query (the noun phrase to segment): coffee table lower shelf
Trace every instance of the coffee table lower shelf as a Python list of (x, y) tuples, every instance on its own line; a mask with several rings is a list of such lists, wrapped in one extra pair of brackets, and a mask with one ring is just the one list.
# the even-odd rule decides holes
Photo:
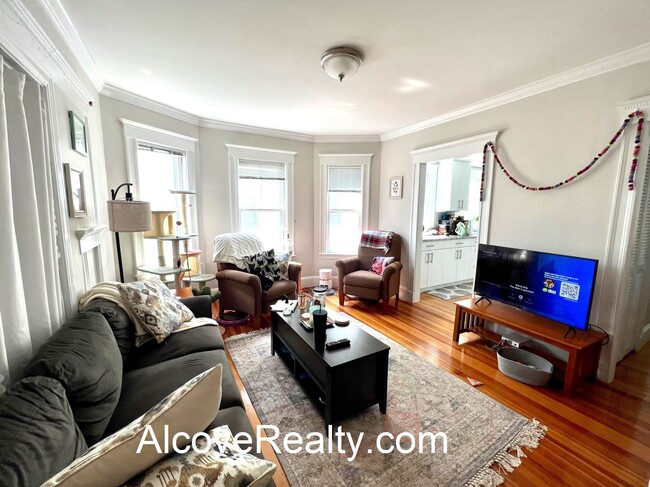
[(369, 335), (359, 328), (352, 326), (342, 328), (336, 327), (328, 330), (326, 339), (331, 340), (347, 337), (351, 340), (351, 346), (343, 349), (318, 351), (314, 349), (313, 334), (306, 331), (299, 325), (297, 316), (285, 317), (272, 312), (271, 349), (283, 362), (324, 420), (326, 425), (335, 425), (343, 419), (378, 403), (381, 412), (386, 414), (389, 347)]

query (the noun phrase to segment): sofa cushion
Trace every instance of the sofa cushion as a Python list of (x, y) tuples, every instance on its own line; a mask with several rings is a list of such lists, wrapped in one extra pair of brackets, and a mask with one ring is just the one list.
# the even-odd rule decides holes
[(85, 440), (75, 421), (63, 387), (57, 380), (41, 376), (25, 378), (13, 384), (0, 398), (0, 484), (10, 486), (37, 486), (65, 467), (87, 449)]
[(171, 293), (167, 286), (155, 279), (117, 285), (119, 291), (137, 320), (136, 327), (136, 347), (142, 346), (150, 337), (145, 334), (147, 333), (160, 343), (185, 321), (189, 321), (194, 317), (191, 311), (175, 297)]
[(33, 357), (25, 368), (24, 376), (45, 376), (58, 380), (64, 387), (76, 421), (84, 435), (88, 445), (92, 445), (101, 438), (119, 399), (122, 375), (122, 357), (108, 322), (99, 312), (83, 312), (78, 314), (52, 335)]
[(113, 332), (124, 363), (128, 360), (130, 354), (135, 348), (135, 330), (134, 325), (125, 310), (115, 303), (102, 298), (98, 298), (91, 301), (84, 307), (83, 311), (93, 311), (101, 313), (108, 322)]
[(208, 325), (193, 328), (180, 332), (171, 334), (165, 341), (159, 344), (154, 341), (151, 341), (141, 346), (131, 357), (129, 361), (126, 365), (126, 370), (133, 370), (187, 355), (198, 352), (220, 349), (224, 350), (224, 343), (218, 326)]
[(249, 453), (245, 453), (238, 447), (228, 426), (224, 425), (209, 431), (209, 438), (199, 438), (195, 445), (196, 450), (191, 449), (185, 453), (173, 454), (154, 465), (149, 469), (128, 482), (124, 487), (149, 487), (160, 484), (160, 479), (165, 479), (165, 485), (185, 486), (194, 485), (209, 485), (215, 487), (238, 486), (265, 487), (271, 479), (276, 468), (274, 463), (255, 457)]
[(239, 406), (231, 406), (233, 407), (222, 408), (214, 419), (207, 428), (207, 431), (219, 426), (226, 425), (235, 433), (243, 432), (249, 434), (253, 440), (251, 453), (259, 458), (263, 458), (262, 452), (257, 450), (257, 445), (255, 439), (256, 437), (249, 419), (244, 409)]
[(205, 429), (218, 410), (220, 401), (221, 366), (217, 365), (189, 380), (151, 408), (145, 414), (111, 436), (96, 444), (64, 470), (48, 480), (42, 487), (67, 487), (86, 486), (107, 487), (120, 485), (162, 459), (165, 455), (166, 438), (173, 438), (179, 433), (185, 433), (189, 438), (181, 438), (176, 445), (181, 448), (188, 444), (192, 436)]
[(272, 287), (268, 290), (262, 292), (262, 301), (266, 303), (280, 298), (284, 294), (291, 298), (291, 295), (295, 293), (297, 289), (297, 285), (296, 282), (289, 280), (280, 280), (273, 283)]
[(146, 367), (130, 371), (124, 374), (122, 385), (121, 398), (106, 430), (107, 435), (115, 432), (146, 412), (150, 407), (193, 377), (218, 364), (223, 364), (221, 395), (221, 407), (229, 407), (233, 405), (244, 405), (234, 380), (233, 374), (229, 366), (225, 352), (221, 350), (212, 350), (179, 357)]
[(357, 287), (365, 288), (378, 289), (381, 285), (382, 278), (381, 276), (367, 270), (360, 270), (347, 274), (344, 278), (344, 284)]

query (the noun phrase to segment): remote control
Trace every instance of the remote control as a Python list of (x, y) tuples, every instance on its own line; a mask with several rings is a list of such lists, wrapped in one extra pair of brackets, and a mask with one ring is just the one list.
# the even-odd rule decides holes
[(343, 338), (343, 339), (332, 341), (325, 344), (325, 348), (328, 350), (332, 350), (350, 345), (350, 340), (346, 338)]

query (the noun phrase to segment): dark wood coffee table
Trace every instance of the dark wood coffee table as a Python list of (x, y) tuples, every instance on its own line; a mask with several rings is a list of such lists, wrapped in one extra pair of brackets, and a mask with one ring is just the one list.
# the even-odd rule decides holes
[(351, 342), (350, 346), (330, 351), (324, 350), (320, 352), (314, 348), (314, 333), (305, 329), (299, 322), (300, 311), (296, 310), (291, 316), (284, 316), (280, 313), (272, 312), (272, 329), (271, 338), (272, 354), (279, 356), (325, 420), (326, 425), (333, 425), (345, 418), (378, 403), (381, 412), (386, 414), (387, 392), (388, 358), (390, 348), (352, 323), (345, 327), (327, 328), (327, 342), (347, 337)]

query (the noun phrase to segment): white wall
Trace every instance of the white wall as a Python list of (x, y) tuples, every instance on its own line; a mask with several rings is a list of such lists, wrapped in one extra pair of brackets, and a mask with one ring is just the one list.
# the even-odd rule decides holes
[(303, 275), (309, 275), (313, 270), (314, 263), (313, 242), (313, 143), (255, 135), (202, 127), (199, 134), (199, 142), (201, 154), (200, 184), (197, 188), (200, 194), (199, 201), (202, 224), (201, 246), (204, 251), (207, 271), (211, 273), (216, 272), (216, 264), (212, 263), (213, 240), (216, 235), (232, 231), (230, 212), (230, 194), (227, 144), (232, 144), (297, 152), (294, 162), (294, 235), (293, 234), (295, 260), (303, 264)]
[[(105, 96), (99, 96), (102, 108), (102, 125), (105, 149), (107, 180), (108, 188), (114, 189), (121, 184), (127, 181), (126, 147), (123, 126), (119, 119), (126, 119), (191, 137), (198, 138), (199, 134), (198, 127), (188, 123)], [(127, 282), (135, 280), (135, 270), (136, 266), (133, 242), (133, 234), (121, 233), (120, 238), (125, 279)], [(138, 187), (132, 187), (134, 197), (138, 197)], [(118, 197), (122, 198), (124, 193), (122, 188)], [(197, 156), (200, 166), (200, 152)], [(119, 277), (115, 267), (114, 272)], [(110, 190), (108, 194), (110, 199)]]
[[(67, 314), (76, 313), (76, 303), (79, 295), (101, 278), (103, 272), (113, 267), (110, 236), (107, 231), (99, 246), (84, 258), (81, 253), (76, 230), (107, 225), (106, 198), (106, 178), (100, 108), (98, 101), (98, 93), (60, 34), (56, 25), (43, 9), (40, 2), (23, 3), (24, 10), (15, 8), (12, 1), (0, 3), (0, 47), (18, 64), (42, 84), (49, 87), (48, 107), (51, 113), (51, 137), (53, 162), (56, 174), (55, 185), (62, 218), (57, 224), (57, 231), (63, 232), (67, 249), (59, 249), (69, 268), (68, 273), (62, 266), (62, 279), (70, 284), (70, 295), (64, 297)], [(83, 170), (86, 194), (87, 216), (82, 218), (68, 218), (65, 190), (63, 183), (63, 163), (68, 163), (75, 168)], [(86, 122), (90, 153), (88, 158), (72, 150), (68, 115), (70, 109)], [(89, 104), (90, 99), (94, 99), (93, 106)]]
[[(368, 229), (378, 229), (380, 196), (379, 189), (381, 166), (381, 142), (343, 142), (317, 143), (313, 144), (314, 171), (313, 190), (316, 199), (321, 185), (321, 175), (319, 154), (373, 154), (370, 166), (369, 189), (369, 196)], [(333, 272), (333, 286), (338, 288), (337, 273), (335, 262), (339, 257), (321, 255), (320, 244), (319, 240), (320, 236), (318, 225), (320, 221), (318, 206), (314, 202), (314, 254), (315, 258), (313, 272), (310, 276), (318, 277), (318, 270), (322, 268), (331, 268)], [(314, 282), (312, 286), (318, 284)]]
[[(230, 207), (229, 161), (226, 144), (231, 144), (290, 151), (296, 151), (294, 166), (294, 231), (293, 235), (295, 260), (303, 264), (303, 277), (316, 276), (319, 268), (334, 267), (334, 260), (318, 256), (318, 246), (315, 239), (316, 221), (314, 210), (315, 186), (320, 184), (319, 153), (373, 153), (370, 175), (370, 195), (369, 228), (377, 228), (379, 216), (379, 175), (381, 168), (381, 146), (380, 142), (368, 143), (317, 143), (250, 134), (207, 127), (200, 127), (106, 96), (101, 96), (103, 129), (107, 164), (108, 185), (113, 188), (126, 180), (126, 152), (122, 125), (118, 119), (123, 118), (199, 139), (199, 143), (196, 185), (197, 194), (200, 238), (200, 247), (203, 252), (203, 271), (209, 273), (216, 273), (216, 266), (212, 261), (213, 241), (215, 236), (232, 230)], [(122, 235), (123, 260), (126, 280), (133, 279), (134, 257), (131, 241), (128, 235)]]
[[(514, 176), (531, 185), (554, 184), (576, 173), (607, 145), (627, 114), (619, 106), (620, 102), (650, 94), (650, 63), (646, 62), (569, 85), (496, 108), (401, 137), (383, 142), (379, 225), (400, 232), (409, 242), (409, 217), (412, 203), (413, 165), (409, 151), (499, 129), (497, 148), (500, 158)], [(559, 189), (540, 192), (526, 191), (514, 185), (496, 167), (493, 180), (493, 195), (488, 242), (494, 244), (594, 258), (604, 264), (607, 234), (614, 195), (620, 148), (620, 143), (580, 180)], [(604, 286), (601, 266), (596, 286), (591, 322), (615, 334), (620, 324), (602, 322), (606, 310), (600, 311), (597, 303)], [(387, 196), (390, 175), (404, 175), (404, 199), (390, 201)], [(405, 267), (402, 273), (402, 283), (410, 286), (411, 269)], [(403, 252), (403, 262), (407, 261), (407, 246)]]

